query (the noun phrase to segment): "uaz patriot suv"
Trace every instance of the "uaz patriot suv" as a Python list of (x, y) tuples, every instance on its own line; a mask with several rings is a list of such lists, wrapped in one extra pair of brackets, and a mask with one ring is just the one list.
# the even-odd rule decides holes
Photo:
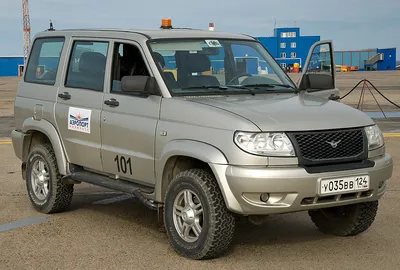
[(231, 244), (238, 218), (245, 217), (254, 223), (267, 215), (307, 211), (314, 223), (322, 232), (340, 236), (356, 235), (368, 229), (374, 221), (380, 199), (392, 174), (392, 157), (385, 152), (384, 140), (380, 130), (366, 114), (341, 103), (337, 99), (332, 41), (319, 41), (312, 46), (298, 82), (294, 82), (260, 42), (250, 36), (221, 32), (166, 27), (153, 30), (109, 29), (80, 29), (45, 31), (35, 36), (15, 101), (15, 128), (12, 132), (12, 141), (16, 156), (22, 161), (22, 177), (26, 182), (29, 198), (36, 209), (44, 213), (62, 212), (72, 201), (74, 184), (84, 182), (131, 194), (147, 206), (156, 211), (173, 247), (179, 254), (196, 260), (221, 256)]

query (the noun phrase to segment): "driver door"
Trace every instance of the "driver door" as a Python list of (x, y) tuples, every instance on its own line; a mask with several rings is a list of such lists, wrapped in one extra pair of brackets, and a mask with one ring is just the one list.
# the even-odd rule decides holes
[(339, 96), (339, 89), (336, 88), (336, 68), (334, 58), (333, 41), (327, 40), (325, 41), (321, 41), (314, 43), (310, 49), (306, 62), (303, 68), (302, 74), (297, 83), (299, 89), (313, 95), (328, 99), (332, 99), (336, 100)]

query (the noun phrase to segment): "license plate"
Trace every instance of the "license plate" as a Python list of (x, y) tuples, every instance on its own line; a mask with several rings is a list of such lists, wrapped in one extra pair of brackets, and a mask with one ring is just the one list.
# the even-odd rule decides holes
[(344, 178), (329, 179), (321, 180), (319, 189), (320, 191), (320, 195), (327, 195), (345, 193), (361, 191), (365, 190), (369, 190), (370, 183), (370, 179), (368, 175), (363, 176), (343, 177)]

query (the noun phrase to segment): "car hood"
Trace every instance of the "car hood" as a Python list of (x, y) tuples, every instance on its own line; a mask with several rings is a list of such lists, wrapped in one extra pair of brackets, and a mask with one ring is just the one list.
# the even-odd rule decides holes
[(373, 120), (364, 113), (347, 105), (334, 101), (321, 98), (308, 94), (267, 93), (269, 94), (257, 94), (254, 96), (241, 96), (197, 97), (187, 98), (186, 100), (221, 109), (243, 117), (255, 124), (261, 131), (293, 131), (318, 130), (358, 127), (370, 125), (374, 124)]

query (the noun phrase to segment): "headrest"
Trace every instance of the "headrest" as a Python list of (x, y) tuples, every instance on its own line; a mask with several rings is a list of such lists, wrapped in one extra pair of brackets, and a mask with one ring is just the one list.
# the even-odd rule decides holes
[(106, 58), (103, 54), (96, 52), (83, 52), (81, 56), (79, 62), (79, 70), (81, 71), (93, 73), (102, 72), (106, 71), (105, 70), (106, 62)]
[(120, 57), (120, 65), (123, 69), (127, 69), (132, 68), (133, 64), (132, 63), (132, 59), (128, 58), (130, 57), (125, 56), (124, 57)]
[(187, 60), (187, 71), (190, 73), (196, 72), (200, 72), (209, 71), (211, 66), (211, 63), (209, 59), (206, 55), (198, 54), (189, 54)]
[(165, 65), (165, 61), (163, 57), (160, 53), (154, 52), (153, 53), (153, 54), (155, 62), (160, 64), (161, 66), (162, 69)]

